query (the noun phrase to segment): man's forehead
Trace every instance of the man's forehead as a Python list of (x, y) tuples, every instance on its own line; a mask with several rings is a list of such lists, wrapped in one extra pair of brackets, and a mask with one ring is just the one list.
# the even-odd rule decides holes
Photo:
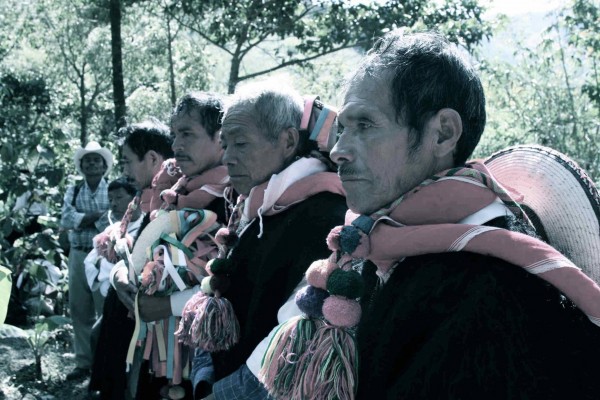
[(231, 136), (247, 134), (251, 134), (251, 131), (257, 130), (257, 125), (253, 119), (249, 115), (238, 113), (230, 115), (223, 120), (221, 131), (221, 136), (226, 138)]
[(381, 114), (381, 110), (380, 110), (373, 104), (362, 99), (353, 98), (347, 98), (344, 103), (339, 113), (339, 119), (351, 120), (363, 118), (370, 116), (375, 116)]

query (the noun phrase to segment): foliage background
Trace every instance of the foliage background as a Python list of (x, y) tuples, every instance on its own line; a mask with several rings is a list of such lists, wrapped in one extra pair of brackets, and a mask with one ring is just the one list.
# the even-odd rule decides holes
[[(118, 154), (112, 83), (110, 5), (117, 2), (122, 12), (121, 28), (127, 122), (135, 122), (153, 116), (166, 122), (175, 99), (190, 90), (209, 90), (228, 93), (240, 82), (282, 74), (290, 78), (301, 92), (319, 94), (328, 104), (341, 104), (341, 80), (355, 65), (376, 37), (394, 27), (441, 30), (471, 53), (481, 73), (487, 93), (489, 121), (486, 132), (475, 156), (484, 156), (509, 145), (535, 142), (555, 148), (574, 158), (597, 182), (600, 178), (600, 5), (594, 0), (572, 0), (547, 18), (551, 25), (532, 42), (524, 37), (509, 38), (514, 27), (507, 18), (482, 19), (485, 8), (479, 0), (392, 0), (384, 1), (316, 0), (237, 0), (233, 1), (203, 0), (6, 0), (0, 3), (0, 192), (0, 265), (15, 271), (32, 268), (38, 258), (63, 266), (64, 258), (58, 243), (57, 219), (65, 186), (78, 179), (71, 161), (74, 148), (96, 139)], [(29, 200), (45, 203), (50, 214), (38, 220), (47, 230), (34, 235), (22, 235), (31, 218), (25, 210), (13, 211), (17, 197), (28, 191), (33, 194)], [(111, 177), (119, 173), (118, 164)]]

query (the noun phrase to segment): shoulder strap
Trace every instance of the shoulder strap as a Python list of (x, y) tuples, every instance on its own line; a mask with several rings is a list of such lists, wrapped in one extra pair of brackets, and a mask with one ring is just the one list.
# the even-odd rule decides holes
[(83, 185), (83, 181), (81, 182), (79, 182), (74, 188), (73, 196), (71, 204), (74, 207), (76, 207), (76, 199)]

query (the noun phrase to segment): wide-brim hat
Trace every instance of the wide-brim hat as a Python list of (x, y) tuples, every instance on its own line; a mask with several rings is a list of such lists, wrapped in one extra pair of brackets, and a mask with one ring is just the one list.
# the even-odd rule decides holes
[(581, 268), (591, 278), (600, 284), (600, 195), (592, 180), (580, 166), (566, 155), (552, 149), (537, 145), (519, 145), (496, 152), (484, 162), (497, 181), (521, 194), (524, 198), (519, 202), (542, 238)]
[(98, 142), (94, 141), (90, 141), (84, 148), (80, 147), (75, 151), (73, 160), (74, 160), (75, 167), (80, 174), (84, 175), (81, 169), (81, 159), (86, 155), (91, 153), (95, 153), (100, 155), (106, 162), (107, 168), (103, 176), (105, 176), (109, 173), (112, 168), (113, 164), (113, 156), (111, 152), (107, 149), (102, 147)]

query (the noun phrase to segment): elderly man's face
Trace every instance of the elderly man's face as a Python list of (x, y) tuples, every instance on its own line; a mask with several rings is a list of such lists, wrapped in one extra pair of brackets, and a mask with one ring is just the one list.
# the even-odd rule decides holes
[(219, 140), (218, 133), (212, 139), (196, 116), (185, 113), (174, 118), (171, 126), (171, 130), (175, 138), (172, 146), (177, 163), (183, 174), (190, 176), (200, 174), (209, 169), (221, 164), (222, 149)]
[(222, 145), (224, 149), (223, 164), (227, 166), (232, 185), (238, 193), (247, 195), (252, 188), (270, 179), (272, 175), (281, 171), (285, 164), (284, 147), (282, 141), (272, 142), (265, 135), (256, 125), (252, 117), (247, 113), (233, 111), (224, 117), (221, 135)]
[(426, 124), (423, 140), (419, 148), (410, 153), (409, 128), (396, 119), (395, 111), (390, 97), (389, 86), (386, 79), (379, 79), (364, 77), (353, 82), (346, 93), (343, 106), (339, 115), (339, 120), (344, 129), (342, 134), (331, 153), (331, 158), (338, 166), (338, 172), (347, 193), (347, 201), (349, 208), (358, 213), (370, 214), (392, 202), (435, 172), (435, 162), (432, 153), (432, 139), (431, 128)]

